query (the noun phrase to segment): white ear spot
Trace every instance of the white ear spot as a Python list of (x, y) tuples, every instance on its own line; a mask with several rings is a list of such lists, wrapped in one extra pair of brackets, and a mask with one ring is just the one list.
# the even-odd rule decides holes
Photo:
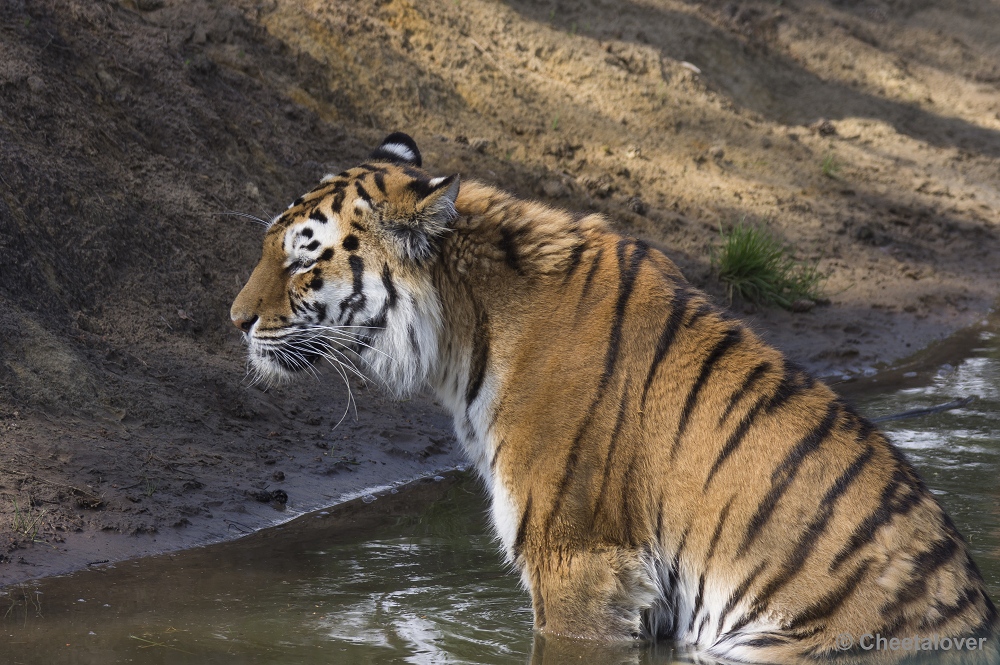
[(429, 182), (430, 188), (436, 188), (443, 182), (447, 179), (447, 176), (443, 177), (432, 178)]
[(380, 146), (379, 150), (393, 154), (408, 162), (414, 162), (417, 156), (405, 145), (397, 143), (388, 143)]
[(357, 199), (354, 204), (355, 209), (359, 211), (371, 211), (372, 209), (370, 205), (366, 200), (362, 199)]

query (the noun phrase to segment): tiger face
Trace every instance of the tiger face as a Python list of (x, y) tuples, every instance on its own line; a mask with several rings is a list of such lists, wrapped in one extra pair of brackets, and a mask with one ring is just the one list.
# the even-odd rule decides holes
[(345, 379), (350, 374), (374, 376), (394, 393), (407, 394), (425, 380), (427, 371), (435, 364), (440, 310), (425, 267), (436, 254), (440, 238), (456, 215), (454, 204), (460, 187), (458, 175), (432, 178), (420, 169), (421, 156), (414, 142), (404, 134), (393, 134), (360, 166), (323, 180), (319, 186), (299, 199), (271, 223), (265, 236), (261, 259), (231, 307), (231, 320), (246, 335), (251, 369), (260, 381), (279, 381), (313, 369), (318, 362), (329, 361)]

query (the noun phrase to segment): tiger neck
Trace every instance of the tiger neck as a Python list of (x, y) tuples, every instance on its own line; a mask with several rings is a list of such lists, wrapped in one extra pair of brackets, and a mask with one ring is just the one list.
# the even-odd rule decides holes
[(531, 201), (522, 201), (484, 184), (465, 182), (455, 204), (459, 215), (451, 232), (442, 239), (439, 258), (432, 268), (432, 280), (441, 305), (442, 321), (437, 355), (438, 364), (428, 381), (441, 403), (453, 414), (458, 439), (484, 479), (492, 474), (492, 463), (497, 445), (495, 428), (499, 415), (498, 408), (506, 377), (502, 369), (520, 345), (519, 313), (533, 311), (533, 300), (548, 281), (559, 280), (572, 269), (592, 234), (604, 231), (604, 219), (597, 215), (580, 217)]

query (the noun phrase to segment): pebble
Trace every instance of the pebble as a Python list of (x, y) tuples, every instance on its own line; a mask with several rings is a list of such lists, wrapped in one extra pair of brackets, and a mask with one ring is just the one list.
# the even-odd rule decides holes
[(715, 145), (710, 147), (708, 152), (711, 157), (716, 160), (721, 160), (725, 156), (725, 152), (724, 148), (720, 145)]
[(37, 76), (33, 75), (27, 78), (27, 84), (30, 90), (34, 93), (40, 93), (45, 89), (46, 85), (43, 79)]
[(814, 308), (816, 303), (812, 300), (802, 298), (804, 299), (799, 299), (792, 302), (790, 308), (792, 312), (799, 313), (809, 312)]
[(368, 504), (375, 502), (378, 499), (372, 494), (367, 494), (362, 497), (362, 499), (363, 503)]

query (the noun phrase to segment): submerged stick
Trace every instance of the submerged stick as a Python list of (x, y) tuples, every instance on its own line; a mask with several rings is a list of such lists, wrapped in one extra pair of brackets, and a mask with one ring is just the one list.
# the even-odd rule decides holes
[(930, 407), (913, 409), (895, 414), (870, 419), (872, 423), (877, 423), (919, 417), (964, 407), (975, 400), (977, 396), (969, 396), (950, 402)]

